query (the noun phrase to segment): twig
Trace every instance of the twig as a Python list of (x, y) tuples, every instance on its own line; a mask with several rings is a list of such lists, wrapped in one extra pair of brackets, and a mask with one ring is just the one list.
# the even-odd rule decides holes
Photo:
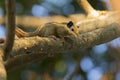
[(6, 0), (6, 12), (7, 18), (6, 16), (7, 20), (6, 18), (7, 32), (6, 39), (4, 47), (4, 59), (6, 60), (10, 55), (10, 53), (12, 49), (14, 43), (15, 29), (15, 0)]
[(91, 14), (93, 16), (98, 16), (99, 14), (88, 2), (87, 0), (77, 0), (78, 2), (81, 6), (87, 15)]

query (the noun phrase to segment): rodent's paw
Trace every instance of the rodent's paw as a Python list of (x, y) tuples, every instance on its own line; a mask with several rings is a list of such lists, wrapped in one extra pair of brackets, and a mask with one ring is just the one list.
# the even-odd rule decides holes
[(48, 38), (53, 38), (55, 40), (58, 38), (56, 37), (52, 35), (53, 36), (48, 36)]
[(73, 43), (73, 38), (70, 36), (65, 36), (64, 39), (66, 41), (69, 43)]

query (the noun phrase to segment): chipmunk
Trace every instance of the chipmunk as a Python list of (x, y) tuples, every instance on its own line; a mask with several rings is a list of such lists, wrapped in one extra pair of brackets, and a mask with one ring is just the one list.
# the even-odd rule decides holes
[(59, 23), (53, 22), (47, 23), (43, 25), (42, 25), (39, 27), (33, 32), (26, 32), (21, 29), (17, 27), (16, 30), (16, 34), (19, 38), (22, 37), (26, 37), (39, 36), (43, 37), (54, 36), (61, 38), (66, 36), (70, 36), (77, 37), (78, 32), (78, 28), (75, 26), (74, 25), (72, 21), (67, 22), (69, 23)]

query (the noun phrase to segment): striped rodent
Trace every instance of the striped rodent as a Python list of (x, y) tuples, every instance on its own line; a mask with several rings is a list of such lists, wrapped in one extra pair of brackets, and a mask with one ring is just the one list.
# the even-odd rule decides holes
[(43, 37), (54, 36), (61, 38), (66, 36), (70, 36), (77, 37), (78, 33), (78, 28), (75, 26), (74, 25), (72, 21), (67, 22), (69, 23), (59, 23), (53, 22), (47, 23), (43, 25), (42, 25), (35, 30), (36, 31), (30, 32), (26, 32), (21, 29), (17, 27), (16, 30), (16, 34), (19, 38), (22, 37), (26, 37), (39, 36)]

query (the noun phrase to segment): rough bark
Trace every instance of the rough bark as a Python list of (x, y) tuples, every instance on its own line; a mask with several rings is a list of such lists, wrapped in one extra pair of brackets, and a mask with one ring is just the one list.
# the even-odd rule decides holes
[(7, 15), (6, 20), (6, 25), (7, 29), (6, 34), (6, 38), (4, 48), (4, 54), (3, 57), (4, 55), (4, 60), (6, 60), (10, 55), (10, 53), (12, 49), (14, 43), (15, 31), (15, 0), (6, 0), (6, 17)]
[(110, 41), (120, 36), (120, 27), (117, 23), (113, 23), (111, 24), (106, 26), (106, 27), (98, 29), (88, 32), (81, 34), (80, 33), (76, 39), (71, 37), (69, 41), (69, 39), (66, 39), (67, 41), (57, 38), (53, 37), (55, 38), (50, 37), (52, 38), (44, 38), (36, 36), (37, 37), (29, 37), (17, 39), (16, 38), (15, 43), (12, 51), (12, 55), (13, 57), (9, 59), (5, 62), (5, 64), (7, 71), (8, 71), (15, 68), (25, 65), (29, 63), (35, 62), (36, 61), (40, 61), (48, 57), (54, 56), (60, 53), (63, 53), (67, 51), (72, 51), (78, 49), (84, 49), (90, 47)]

